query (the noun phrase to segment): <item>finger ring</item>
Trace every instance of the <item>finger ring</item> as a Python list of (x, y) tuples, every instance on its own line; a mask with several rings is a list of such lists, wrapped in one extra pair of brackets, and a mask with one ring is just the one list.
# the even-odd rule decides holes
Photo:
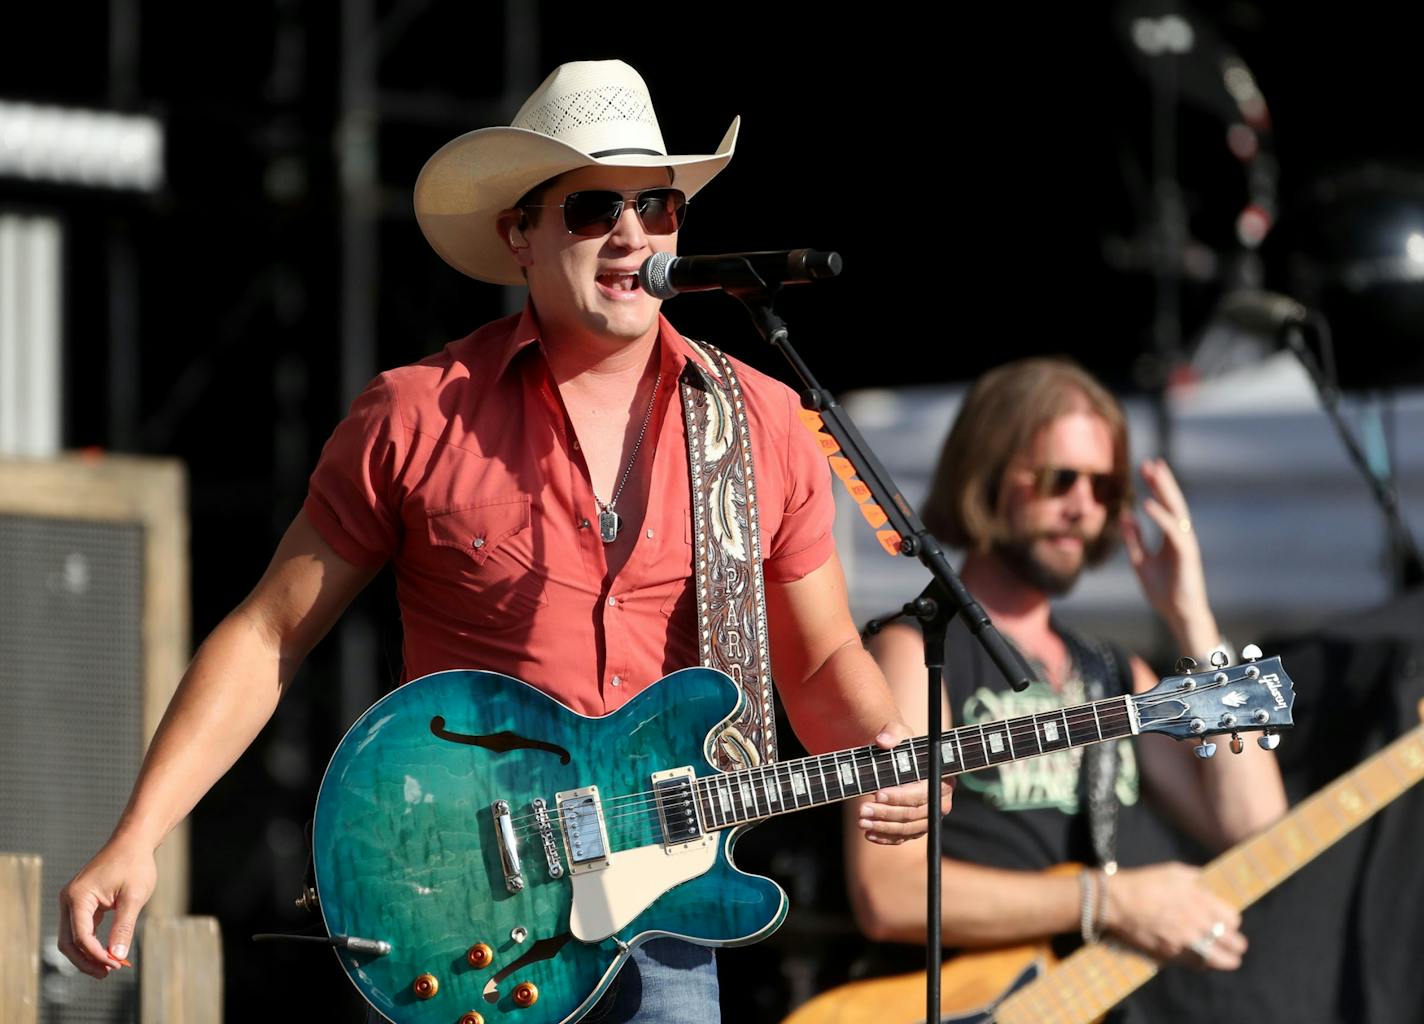
[(1189, 948), (1200, 957), (1205, 958), (1209, 950), (1214, 944), (1225, 932), (1225, 924), (1219, 921), (1214, 923), (1208, 933), (1190, 943)]
[(1188, 533), (1192, 532), (1192, 523), (1190, 518), (1184, 517), (1178, 520), (1178, 528), (1181, 533)]

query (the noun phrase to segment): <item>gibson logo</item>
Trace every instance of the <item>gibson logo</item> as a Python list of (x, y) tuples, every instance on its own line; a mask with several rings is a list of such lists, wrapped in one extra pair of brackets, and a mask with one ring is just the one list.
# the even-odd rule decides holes
[(1279, 676), (1275, 674), (1261, 675), (1260, 680), (1267, 688), (1273, 697), (1275, 702), (1276, 707), (1284, 709), (1287, 705), (1287, 702), (1281, 692), (1280, 685)]

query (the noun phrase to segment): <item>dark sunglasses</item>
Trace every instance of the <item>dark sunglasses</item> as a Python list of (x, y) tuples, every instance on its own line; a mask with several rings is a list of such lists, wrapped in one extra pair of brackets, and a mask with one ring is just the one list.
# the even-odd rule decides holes
[(588, 190), (569, 193), (562, 204), (524, 204), (524, 208), (562, 208), (565, 228), (571, 234), (586, 237), (597, 237), (611, 233), (622, 214), (630, 196), (645, 232), (652, 235), (664, 235), (677, 232), (685, 219), (688, 201), (682, 190), (669, 187), (658, 187), (627, 193), (610, 190)]
[(1123, 486), (1115, 473), (1092, 473), (1072, 468), (1056, 467), (1043, 467), (1033, 471), (1035, 489), (1039, 496), (1058, 498), (1067, 495), (1074, 487), (1081, 476), (1089, 477), (1094, 499), (1106, 507), (1118, 506), (1123, 497)]

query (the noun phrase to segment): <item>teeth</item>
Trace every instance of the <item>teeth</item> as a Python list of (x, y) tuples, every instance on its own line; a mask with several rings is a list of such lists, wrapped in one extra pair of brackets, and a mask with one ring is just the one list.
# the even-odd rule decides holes
[(599, 280), (607, 286), (616, 290), (631, 291), (637, 288), (637, 277), (635, 273), (623, 273), (611, 272), (599, 275)]

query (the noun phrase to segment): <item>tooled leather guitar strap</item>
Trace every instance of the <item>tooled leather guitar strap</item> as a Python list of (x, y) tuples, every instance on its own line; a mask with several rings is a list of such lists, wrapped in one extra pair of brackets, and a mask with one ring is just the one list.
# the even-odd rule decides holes
[(701, 361), (689, 360), (679, 380), (685, 419), (692, 500), (694, 580), (700, 661), (727, 674), (744, 692), (739, 717), (719, 735), (713, 755), (715, 764), (727, 771), (776, 760), (775, 713), (770, 664), (759, 522), (750, 435), (744, 401), (731, 362), (718, 349), (687, 340)]

